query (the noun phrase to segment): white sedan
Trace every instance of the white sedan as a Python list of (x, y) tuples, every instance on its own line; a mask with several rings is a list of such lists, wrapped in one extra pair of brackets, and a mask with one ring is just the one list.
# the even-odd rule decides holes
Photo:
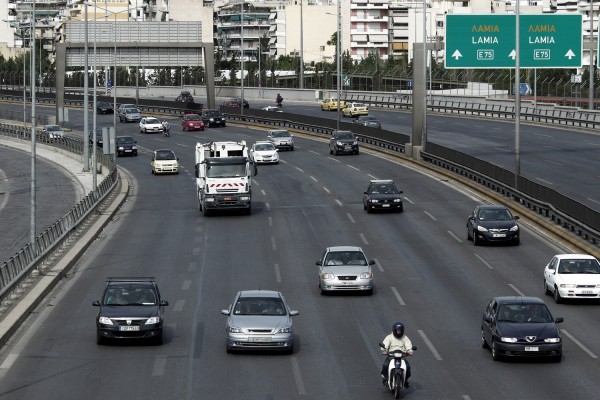
[(276, 148), (273, 143), (266, 141), (259, 141), (254, 143), (250, 151), (251, 157), (255, 163), (259, 164), (264, 163), (273, 163), (278, 164), (279, 160), (278, 150)]
[(179, 174), (179, 166), (178, 159), (173, 151), (169, 149), (163, 149), (161, 150), (157, 150), (153, 152), (151, 163), (152, 174), (162, 174), (166, 173)]
[(163, 133), (163, 126), (159, 119), (154, 117), (145, 117), (141, 119), (139, 124), (140, 132), (145, 133)]
[(557, 304), (568, 299), (600, 299), (600, 262), (594, 257), (590, 255), (580, 254), (559, 254), (554, 256), (544, 269), (544, 279), (545, 293), (549, 295), (552, 294)]

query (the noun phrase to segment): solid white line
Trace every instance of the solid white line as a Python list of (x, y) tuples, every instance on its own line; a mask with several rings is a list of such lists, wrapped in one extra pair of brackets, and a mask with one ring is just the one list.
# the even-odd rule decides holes
[(325, 187), (322, 188), (328, 193), (330, 193), (330, 191)]
[(561, 332), (567, 336), (568, 337), (585, 352), (592, 358), (596, 359), (598, 357), (571, 334), (565, 329), (561, 329)]
[(424, 211), (425, 214), (429, 216), (432, 220), (437, 221), (437, 220), (433, 215), (426, 211)]
[(554, 150), (563, 150), (561, 149), (556, 147), (550, 146), (545, 145), (544, 147), (543, 145), (543, 147)]
[(297, 359), (295, 356), (291, 358), (292, 368), (298, 391), (299, 395), (305, 395), (306, 393), (301, 374), (299, 366)]
[(378, 259), (375, 258), (373, 259), (375, 263), (380, 271), (380, 272), (384, 272), (383, 266), (382, 266), (378, 260)]
[(185, 300), (177, 300), (173, 309), (174, 312), (177, 312), (182, 311), (185, 303)]
[(544, 134), (534, 133), (532, 134), (536, 136), (547, 137), (553, 137), (550, 135)]
[(347, 166), (358, 171), (360, 171), (360, 169), (351, 165), (347, 164)]
[(281, 275), (280, 271), (279, 264), (276, 263), (274, 266), (275, 268), (276, 282), (280, 283), (281, 281)]
[(550, 160), (544, 160), (545, 162), (553, 164), (558, 166), (562, 166), (564, 164), (560, 163)]
[(189, 290), (189, 289), (191, 286), (192, 281), (190, 280), (185, 280), (182, 285), (182, 290)]
[(0, 366), (0, 369), (10, 369), (19, 356), (19, 354), (17, 353), (12, 353), (8, 355)]
[(403, 197), (405, 200), (409, 202), (409, 203), (414, 205), (415, 204), (411, 199), (407, 197)]
[(485, 265), (490, 269), (494, 269), (492, 265), (491, 265), (486, 261), (479, 255), (476, 253), (474, 253), (474, 256), (478, 259)]
[(502, 148), (498, 147), (494, 147), (494, 149), (505, 152), (512, 152), (512, 150)]
[(600, 204), (600, 201), (595, 200), (595, 199), (590, 198), (586, 198), (589, 200), (596, 203)]
[(301, 168), (297, 167), (295, 167), (298, 171), (303, 172), (304, 172)]
[(391, 287), (391, 289), (394, 295), (401, 306), (405, 306), (406, 304), (395, 287)]
[(336, 199), (335, 198), (335, 202), (340, 206), (343, 206), (343, 204), (340, 200)]
[(436, 360), (440, 361), (443, 360), (442, 358), (432, 343), (425, 334), (422, 330), (418, 330), (418, 332), (422, 339), (430, 350)]
[(350, 223), (356, 223), (356, 222), (353, 218), (350, 213), (347, 213), (347, 215), (348, 219), (352, 222)]
[(310, 177), (314, 182), (318, 182), (317, 178), (313, 177), (315, 176), (310, 176)]
[(448, 230), (447, 232), (457, 241), (460, 243), (462, 243), (462, 240), (455, 235), (452, 231)]
[(540, 178), (535, 178), (538, 180), (545, 183), (550, 185), (554, 185), (555, 184), (551, 182)]
[(364, 234), (360, 233), (359, 235), (363, 243), (363, 244), (368, 245), (369, 243)]
[(271, 236), (271, 240), (272, 248), (273, 251), (277, 251), (277, 247), (276, 243), (275, 238), (274, 236)]
[(165, 356), (157, 356), (154, 363), (152, 374), (152, 376), (163, 376), (166, 368), (167, 357)]
[(516, 287), (516, 286), (512, 284), (508, 284), (509, 288), (510, 287), (521, 296), (526, 296), (517, 288)]

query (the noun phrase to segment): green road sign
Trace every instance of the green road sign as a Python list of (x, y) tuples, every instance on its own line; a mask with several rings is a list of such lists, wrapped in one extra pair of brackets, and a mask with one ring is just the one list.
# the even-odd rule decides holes
[[(445, 67), (449, 69), (464, 68), (514, 68), (516, 64), (516, 15), (468, 15), (446, 14)], [(520, 67), (525, 68), (580, 68), (582, 64), (583, 43), (582, 36), (582, 15), (520, 15)]]

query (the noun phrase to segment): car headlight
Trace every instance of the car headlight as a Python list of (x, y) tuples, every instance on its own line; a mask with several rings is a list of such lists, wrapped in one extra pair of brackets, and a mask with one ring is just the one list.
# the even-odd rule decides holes
[(160, 318), (159, 316), (155, 316), (147, 319), (145, 323), (147, 325), (154, 324), (158, 324), (160, 322)]
[(560, 342), (560, 338), (556, 337), (557, 338), (548, 338), (544, 339), (544, 342), (549, 343), (558, 343)]
[(249, 201), (250, 199), (250, 197), (248, 196), (240, 196), (240, 200), (243, 201)]
[(258, 154), (255, 154), (255, 159), (258, 160), (262, 160), (262, 155)]
[(370, 272), (364, 272), (366, 273), (361, 273), (360, 275), (360, 279), (371, 279), (372, 277), (372, 273)]
[(487, 232), (488, 230), (488, 229), (480, 225), (478, 225), (477, 228), (478, 231), (483, 232)]
[(291, 327), (283, 327), (279, 329), (278, 328), (277, 333), (291, 333), (292, 329)]
[(110, 318), (101, 316), (98, 320), (99, 323), (105, 325), (114, 325), (111, 319)]
[(233, 327), (227, 327), (227, 332), (232, 333), (243, 333), (242, 329), (241, 328)]
[(352, 144), (353, 145), (357, 145), (358, 144), (357, 141), (353, 141)]
[(563, 288), (568, 288), (573, 289), (577, 287), (577, 285), (575, 284), (560, 284), (560, 287)]
[(499, 339), (503, 342), (512, 343), (516, 343), (518, 341), (517, 338), (511, 337), (502, 337)]
[(137, 150), (137, 146), (132, 146), (132, 150)]
[(124, 150), (124, 147), (123, 146), (119, 146), (118, 149), (119, 150)]
[(211, 197), (205, 197), (205, 201), (208, 202), (215, 202), (215, 198)]
[(342, 142), (338, 141), (336, 143), (337, 146), (344, 146), (344, 144)]
[(210, 122), (214, 122), (214, 118), (210, 118), (209, 120)]
[(394, 199), (394, 202), (397, 203), (402, 202), (402, 198), (397, 198), (399, 199)]
[(335, 279), (335, 275), (331, 273), (323, 273), (322, 275), (322, 279), (327, 280)]
[(372, 203), (377, 203), (380, 201), (377, 199), (370, 199), (368, 200)]
[(511, 228), (510, 229), (511, 232), (514, 232), (519, 230), (519, 229), (518, 225), (516, 225)]

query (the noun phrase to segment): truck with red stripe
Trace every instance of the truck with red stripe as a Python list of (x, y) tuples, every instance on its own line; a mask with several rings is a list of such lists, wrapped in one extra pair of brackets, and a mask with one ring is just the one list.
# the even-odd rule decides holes
[(206, 216), (216, 210), (240, 209), (247, 214), (251, 214), (252, 179), (257, 173), (256, 166), (249, 156), (249, 150), (245, 141), (217, 141), (219, 142), (200, 143), (196, 144), (195, 162), (196, 160), (195, 171), (199, 209)]

